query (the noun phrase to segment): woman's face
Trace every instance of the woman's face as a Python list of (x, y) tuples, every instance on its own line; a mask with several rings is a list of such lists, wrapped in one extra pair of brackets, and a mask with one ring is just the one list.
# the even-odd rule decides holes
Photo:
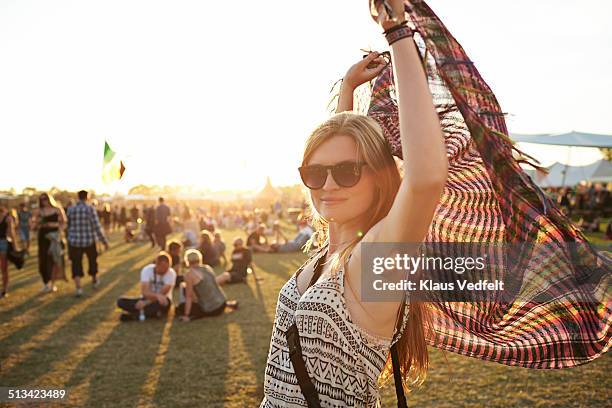
[[(324, 186), (317, 190), (310, 190), (312, 201), (318, 213), (328, 222), (345, 223), (349, 221), (356, 221), (365, 216), (374, 198), (375, 190), (374, 174), (368, 166), (363, 166), (361, 170), (361, 177), (358, 183), (351, 187), (343, 187), (339, 186), (329, 172)], [(314, 151), (306, 165), (334, 165), (341, 162), (363, 160), (359, 157), (357, 145), (351, 136), (344, 135), (335, 135), (324, 142)]]

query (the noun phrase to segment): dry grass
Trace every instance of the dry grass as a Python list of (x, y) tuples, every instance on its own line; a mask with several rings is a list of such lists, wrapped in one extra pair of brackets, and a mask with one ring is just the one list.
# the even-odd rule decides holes
[[(139, 323), (119, 323), (114, 301), (120, 296), (138, 293), (137, 281), (140, 268), (156, 253), (146, 244), (124, 244), (116, 233), (110, 251), (100, 257), (102, 285), (95, 291), (87, 284), (84, 298), (75, 298), (72, 283), (60, 283), (58, 293), (41, 295), (35, 259), (29, 259), (26, 268), (19, 272), (12, 269), (12, 290), (8, 298), (0, 301), (0, 386), (59, 387), (69, 390), (71, 406), (148, 406), (257, 407), (262, 397), (263, 375), (278, 291), (305, 258), (300, 255), (256, 255), (256, 274), (265, 279), (258, 283), (250, 276), (248, 284), (226, 287), (227, 297), (240, 300), (240, 310), (219, 317), (182, 324), (172, 319)], [(432, 367), (425, 385), (409, 396), (409, 406), (517, 406), (610, 406), (612, 359), (606, 356), (590, 364), (570, 370), (540, 371), (506, 367), (431, 349)], [(383, 407), (396, 406), (393, 387), (384, 390)], [(224, 237), (229, 243), (237, 231), (228, 231)]]

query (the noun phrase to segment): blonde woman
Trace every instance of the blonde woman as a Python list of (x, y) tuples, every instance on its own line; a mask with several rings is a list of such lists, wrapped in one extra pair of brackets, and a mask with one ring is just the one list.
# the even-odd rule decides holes
[[(404, 165), (402, 179), (379, 125), (372, 118), (351, 113), (339, 113), (316, 128), (306, 142), (300, 173), (303, 182), (309, 190), (317, 236), (323, 237), (321, 250), (301, 267), (282, 288), (279, 298), (265, 374), (263, 407), (294, 406), (334, 406), (379, 407), (378, 379), (391, 371), (390, 348), (396, 341), (403, 380), (422, 377), (428, 362), (424, 330), (425, 310), (421, 303), (400, 308), (402, 301), (368, 302), (361, 300), (361, 242), (422, 242), (426, 236), (447, 177), (448, 165), (442, 132), (416, 46), (404, 21), (403, 2), (394, 0), (389, 2), (398, 18), (382, 20), (381, 25), (389, 34), (399, 106), (400, 128)], [(375, 53), (350, 70), (343, 88), (338, 109), (350, 108), (354, 88), (380, 71), (381, 61)], [(403, 324), (408, 323), (401, 337), (394, 336), (398, 321)], [(367, 72), (369, 65), (378, 67), (372, 72)], [(294, 358), (301, 346), (301, 358)]]
[(39, 206), (37, 215), (35, 221), (36, 228), (38, 229), (38, 249), (39, 271), (43, 281), (43, 287), (42, 292), (56, 292), (57, 288), (54, 283), (56, 278), (64, 275), (63, 271), (64, 265), (63, 258), (63, 251), (61, 247), (61, 233), (66, 223), (66, 216), (62, 208), (58, 206), (52, 196), (46, 193), (42, 193), (39, 197)]

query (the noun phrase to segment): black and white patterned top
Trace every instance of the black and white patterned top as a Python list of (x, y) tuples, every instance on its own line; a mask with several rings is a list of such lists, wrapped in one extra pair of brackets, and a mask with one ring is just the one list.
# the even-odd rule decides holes
[[(259, 408), (284, 407), (303, 407), (307, 404), (298, 384), (290, 358), (285, 333), (295, 320), (299, 332), (302, 351), (308, 373), (318, 393), (322, 407), (380, 407), (377, 380), (386, 362), (392, 342), (390, 338), (384, 338), (370, 334), (352, 322), (344, 295), (344, 271), (341, 267), (337, 273), (320, 279), (300, 296), (298, 291), (296, 276), (312, 259), (301, 266), (283, 287), (279, 295), (264, 380), (264, 397)], [(403, 312), (402, 330), (405, 327), (408, 305)], [(314, 258), (322, 257), (327, 251), (321, 250)]]

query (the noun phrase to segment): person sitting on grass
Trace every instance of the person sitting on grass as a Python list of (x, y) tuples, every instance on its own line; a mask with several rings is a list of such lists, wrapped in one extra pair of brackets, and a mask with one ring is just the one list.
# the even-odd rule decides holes
[(238, 308), (238, 302), (234, 300), (228, 301), (224, 293), (217, 283), (212, 268), (202, 263), (202, 255), (197, 249), (188, 249), (185, 254), (185, 262), (187, 265), (187, 269), (184, 275), (185, 297), (185, 303), (180, 304), (176, 309), (176, 313), (180, 321), (188, 322), (188, 321), (201, 318), (221, 315), (227, 307), (234, 309)]
[(176, 241), (171, 241), (168, 245), (168, 252), (171, 257), (171, 266), (173, 270), (177, 273), (177, 278), (176, 285), (179, 285), (182, 280), (181, 272), (182, 256), (181, 257), (182, 246), (180, 242)]
[(189, 218), (184, 221), (183, 240), (183, 246), (189, 249), (197, 247), (198, 243), (198, 235), (200, 230), (199, 225), (196, 219), (191, 215), (189, 215)]
[(171, 265), (172, 269), (176, 272), (175, 288), (178, 288), (179, 292), (179, 297), (178, 302), (183, 303), (185, 298), (184, 293), (184, 289), (181, 283), (183, 282), (182, 267), (183, 260), (182, 255), (182, 250), (183, 248), (181, 243), (173, 240), (168, 245), (168, 252), (171, 257), (172, 261)]
[(227, 266), (228, 261), (227, 260), (225, 253), (226, 249), (226, 245), (221, 236), (221, 232), (215, 232), (214, 235), (213, 245), (216, 251), (219, 258), (219, 260), (223, 259), (223, 266)]
[(265, 232), (266, 224), (260, 224), (255, 231), (250, 234), (247, 239), (247, 247), (250, 248), (254, 252), (270, 252), (270, 247), (268, 244), (267, 237), (265, 236)]
[(271, 245), (270, 252), (294, 252), (301, 251), (305, 245), (312, 236), (314, 232), (311, 227), (305, 219), (300, 219), (298, 226), (299, 229), (297, 235), (291, 240), (287, 240), (287, 239), (278, 227), (278, 233), (285, 241), (285, 243), (281, 244), (277, 242)]
[(166, 251), (161, 251), (156, 258), (154, 264), (147, 265), (142, 269), (140, 279), (142, 295), (138, 298), (119, 298), (116, 305), (125, 312), (121, 316), (121, 321), (130, 321), (138, 319), (143, 310), (145, 318), (158, 318), (167, 315), (172, 303), (172, 292), (176, 278), (176, 273), (170, 266), (172, 261), (170, 256)]
[(203, 263), (208, 265), (212, 267), (219, 265), (219, 255), (213, 244), (213, 240), (211, 232), (206, 230), (202, 230), (200, 234), (200, 242), (198, 248), (203, 258)]
[(250, 250), (244, 246), (243, 240), (240, 238), (236, 238), (233, 243), (234, 247), (231, 257), (232, 264), (230, 269), (217, 277), (217, 282), (220, 284), (242, 283), (246, 281), (247, 273), (252, 260), (252, 255)]
[(124, 238), (126, 243), (128, 243), (132, 242), (136, 239), (136, 235), (135, 231), (138, 224), (130, 221), (129, 222), (125, 221), (127, 222), (124, 225)]

